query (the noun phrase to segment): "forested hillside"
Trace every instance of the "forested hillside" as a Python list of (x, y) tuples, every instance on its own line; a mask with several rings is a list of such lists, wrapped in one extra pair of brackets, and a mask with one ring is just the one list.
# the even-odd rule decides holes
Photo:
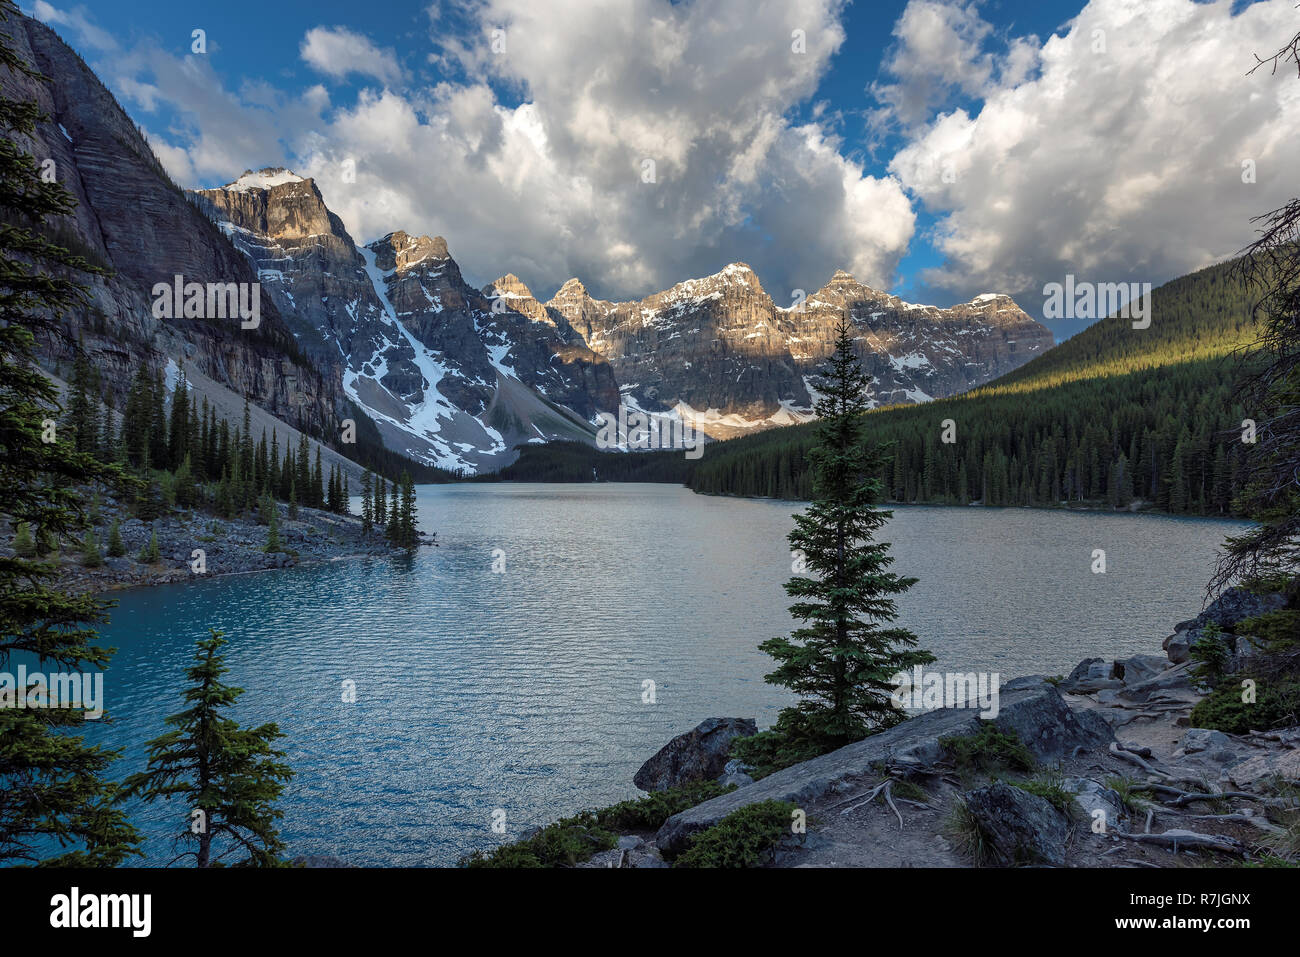
[[(1175, 280), (1153, 291), (1151, 327), (1138, 331), (1127, 318), (1110, 317), (995, 382), (962, 396), (921, 405), (880, 410), (868, 415), (870, 440), (891, 450), (881, 466), (881, 479), (890, 499), (903, 502), (1044, 505), (1073, 502), (1125, 506), (1137, 501), (1176, 513), (1230, 515), (1243, 451), (1242, 422), (1250, 413), (1234, 404), (1234, 387), (1246, 368), (1242, 347), (1254, 340), (1248, 296), (1227, 263)], [(699, 492), (801, 498), (809, 493), (805, 454), (814, 424), (770, 432), (710, 447), (691, 475), (687, 485)], [(952, 420), (955, 442), (942, 442), (944, 420)]]
[[(1249, 297), (1228, 263), (1182, 277), (1153, 291), (1150, 328), (1133, 329), (1131, 319), (1107, 318), (1022, 367), (969, 394), (928, 403), (882, 409), (868, 414), (870, 440), (885, 449), (879, 477), (891, 501), (914, 503), (1025, 505), (1085, 504), (1152, 507), (1181, 514), (1230, 515), (1243, 453), (1242, 421), (1251, 415), (1234, 401), (1235, 386), (1245, 371), (1244, 347), (1254, 340)], [(809, 423), (709, 445), (702, 459), (691, 463), (679, 453), (628, 455), (557, 446), (532, 446), (498, 478), (529, 481), (683, 481), (697, 492), (800, 499), (808, 497), (810, 476), (804, 455), (817, 425)], [(944, 422), (951, 419), (953, 442), (943, 442)]]

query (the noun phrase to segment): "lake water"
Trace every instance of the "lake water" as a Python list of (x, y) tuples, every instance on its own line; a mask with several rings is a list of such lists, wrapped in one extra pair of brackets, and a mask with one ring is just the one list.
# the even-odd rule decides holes
[[(247, 689), (235, 715), (243, 723), (278, 721), (295, 776), (283, 796), (283, 834), (293, 854), (332, 854), (358, 865), (441, 865), (563, 815), (638, 795), (630, 780), (639, 765), (674, 735), (713, 715), (746, 716), (768, 725), (788, 698), (762, 679), (771, 662), (755, 646), (791, 628), (783, 586), (792, 569), (786, 536), (797, 504), (706, 497), (663, 485), (430, 485), (419, 490), (420, 523), (442, 543), (408, 559), (369, 559), (124, 592), (104, 634), (119, 649), (104, 684), (112, 725), (91, 726), (91, 738), (128, 749), (114, 770), (119, 778), (144, 766), (143, 741), (162, 732), (164, 716), (182, 709), (179, 695), (195, 641), (214, 626), (227, 633), (228, 681)], [(1005, 679), (1027, 673), (1064, 674), (1083, 657), (1155, 653), (1175, 622), (1197, 614), (1216, 546), (1238, 523), (1092, 513), (911, 507), (897, 510), (887, 529), (900, 572), (921, 580), (900, 602), (903, 620), (948, 670), (999, 671)], [(162, 804), (132, 810), (154, 865), (174, 857), (170, 835), (187, 820), (188, 809)], [(492, 834), (492, 813), (506, 811), (507, 837)], [(1107, 573), (1093, 574), (1093, 549), (1105, 549)], [(341, 701), (347, 679), (356, 682), (357, 702)], [(646, 681), (654, 682), (654, 703), (643, 700)]]

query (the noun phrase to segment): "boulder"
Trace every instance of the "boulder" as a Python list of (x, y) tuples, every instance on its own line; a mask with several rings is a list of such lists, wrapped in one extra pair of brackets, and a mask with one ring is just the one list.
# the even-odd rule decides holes
[(635, 785), (645, 791), (663, 791), (685, 782), (716, 779), (723, 774), (730, 759), (729, 752), (735, 738), (751, 736), (758, 732), (754, 719), (730, 718), (708, 718), (690, 731), (675, 737), (658, 752), (641, 766), (634, 777)]
[(1216, 750), (1234, 747), (1234, 741), (1227, 735), (1217, 730), (1200, 728), (1188, 729), (1179, 744), (1183, 753), (1190, 754), (1210, 750)]
[(1125, 685), (1136, 684), (1158, 676), (1161, 672), (1169, 667), (1169, 662), (1165, 656), (1151, 655), (1136, 655), (1128, 658), (1116, 660), (1114, 669), (1116, 677), (1120, 678)]
[(1240, 621), (1282, 608), (1286, 603), (1286, 597), (1279, 593), (1267, 593), (1261, 594), (1235, 587), (1226, 590), (1196, 618), (1180, 623), (1175, 627), (1175, 633), (1164, 640), (1163, 646), (1171, 662), (1177, 664), (1189, 660), (1191, 647), (1204, 637), (1204, 628), (1212, 623), (1230, 632)]
[(1126, 816), (1122, 799), (1118, 792), (1092, 779), (1076, 777), (1066, 777), (1062, 783), (1063, 788), (1075, 795), (1075, 802), (1091, 820), (1097, 810), (1105, 811), (1107, 827), (1113, 827)]
[(1067, 823), (1063, 815), (1049, 802), (1020, 788), (999, 781), (966, 793), (965, 803), (974, 821), (983, 834), (986, 845), (997, 862), (1004, 865), (1033, 864), (1064, 865)]
[(1098, 658), (1090, 658), (1082, 661), (1075, 667), (1067, 678), (1060, 682), (1059, 687), (1062, 692), (1073, 694), (1091, 694), (1105, 689), (1122, 687), (1123, 681), (1114, 676), (1114, 663)]
[[(712, 825), (737, 809), (766, 800), (791, 801), (802, 807), (829, 796), (860, 790), (867, 779), (878, 780), (878, 765), (908, 765), (920, 769), (932, 766), (943, 756), (942, 739), (977, 734), (981, 721), (975, 708), (947, 708), (924, 712), (884, 731), (811, 760), (789, 767), (670, 817), (655, 837), (659, 847), (671, 853), (682, 849), (693, 834)], [(1014, 731), (1040, 760), (1053, 761), (1068, 756), (1077, 748), (1104, 750), (1115, 737), (1103, 718), (1091, 711), (1072, 711), (1056, 688), (1040, 676), (1012, 680), (999, 690), (999, 713), (991, 722), (1003, 732)]]
[(723, 773), (717, 778), (717, 782), (721, 787), (738, 786), (753, 783), (753, 779), (748, 772), (753, 769), (736, 758), (726, 763)]

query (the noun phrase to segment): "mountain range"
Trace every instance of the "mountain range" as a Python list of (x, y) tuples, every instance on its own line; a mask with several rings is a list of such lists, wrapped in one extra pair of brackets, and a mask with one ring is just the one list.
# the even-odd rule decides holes
[[(47, 85), (8, 75), (5, 85), (38, 102), (49, 117), (29, 150), (51, 160), (79, 206), (58, 230), (61, 239), (110, 273), (93, 281), (91, 308), (65, 326), (65, 337), (43, 345), (54, 368), (69, 361), (78, 339), (105, 375), (109, 395), (123, 390), (134, 363), (183, 367), (202, 390), (245, 397), (271, 415), (334, 446), (343, 421), (355, 420), (364, 441), (433, 467), (471, 473), (495, 470), (515, 460), (518, 446), (564, 440), (595, 444), (599, 416), (624, 409), (683, 420), (718, 440), (809, 420), (816, 397), (815, 372), (830, 353), (839, 319), (851, 321), (876, 406), (922, 402), (964, 392), (1012, 370), (1053, 346), (1052, 335), (1005, 295), (987, 294), (947, 309), (908, 303), (837, 271), (820, 290), (778, 306), (750, 267), (739, 262), (632, 302), (594, 298), (580, 279), (570, 279), (546, 302), (510, 272), (478, 290), (466, 282), (444, 239), (395, 230), (362, 245), (351, 236), (314, 181), (282, 168), (250, 170), (219, 189), (180, 190), (173, 184), (134, 123), (76, 53), (40, 22), (24, 17), (15, 38), (17, 50), (53, 81)], [(214, 318), (156, 319), (149, 308), (150, 289), (179, 275), (198, 282), (259, 283), (262, 294), (261, 322), (255, 330)]]

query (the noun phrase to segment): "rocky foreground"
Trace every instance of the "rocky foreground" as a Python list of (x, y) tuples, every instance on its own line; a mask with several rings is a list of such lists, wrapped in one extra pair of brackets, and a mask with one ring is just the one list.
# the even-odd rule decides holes
[[(55, 556), (46, 556), (59, 564), (56, 586), (76, 595), (266, 570), (281, 569), (357, 557), (399, 554), (384, 538), (381, 529), (363, 532), (361, 518), (299, 506), (297, 518), (289, 518), (287, 505), (277, 504), (279, 549), (268, 551), (269, 526), (248, 515), (229, 520), (198, 511), (178, 510), (148, 522), (131, 516), (128, 509), (109, 495), (99, 506), (94, 530), (101, 552), (105, 551), (112, 523), (116, 518), (126, 554), (116, 557), (103, 554), (101, 565), (88, 565), (82, 552), (71, 543)], [(155, 535), (158, 547), (158, 559), (152, 562), (147, 552)], [(3, 542), (13, 541), (13, 528), (3, 528)], [(13, 547), (3, 547), (0, 554), (13, 555)]]
[(740, 809), (766, 801), (791, 802), (808, 816), (806, 834), (791, 834), (772, 850), (767, 866), (963, 867), (976, 864), (1084, 867), (1179, 867), (1191, 853), (1217, 866), (1280, 860), (1295, 850), (1295, 807), (1300, 787), (1300, 727), (1235, 735), (1190, 726), (1191, 709), (1201, 698), (1186, 651), (1207, 623), (1231, 624), (1278, 602), (1233, 591), (1166, 641), (1168, 656), (1141, 655), (1119, 660), (1088, 659), (1063, 680), (1026, 676), (1002, 685), (999, 714), (986, 723), (1027, 747), (1033, 767), (998, 766), (1003, 755), (988, 753), (963, 761), (951, 742), (988, 734), (974, 709), (950, 708), (929, 711), (852, 745), (753, 781), (727, 756), (733, 739), (756, 731), (750, 719), (714, 718), (669, 743), (637, 772), (637, 786), (655, 792), (691, 780), (707, 779), (741, 786), (670, 817), (655, 833), (622, 837), (616, 849), (600, 852), (579, 867), (663, 867), (697, 835)]

